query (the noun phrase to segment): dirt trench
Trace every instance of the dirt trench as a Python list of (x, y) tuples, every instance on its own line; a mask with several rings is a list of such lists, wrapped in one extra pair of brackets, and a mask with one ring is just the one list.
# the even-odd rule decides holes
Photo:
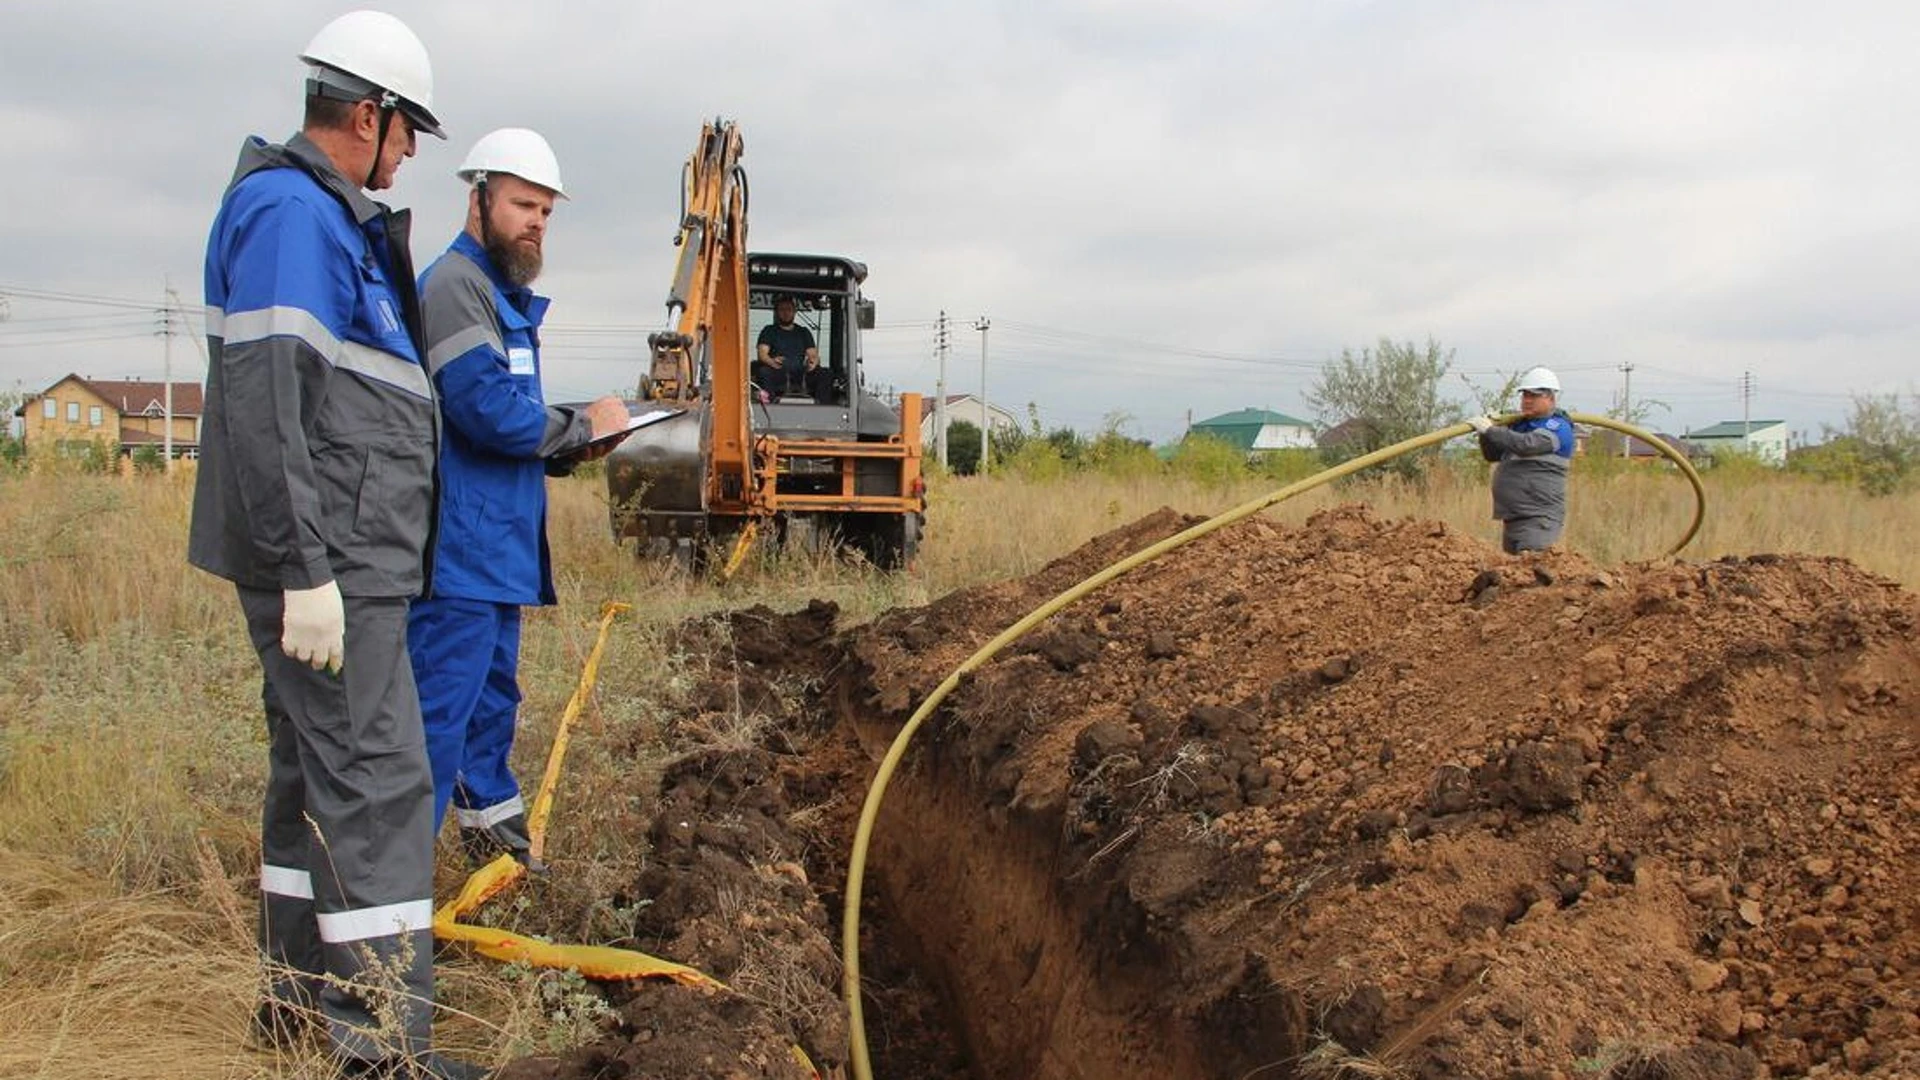
[[(862, 953), (876, 1074), (889, 1080), (1115, 1077), (1693, 1078), (1920, 1075), (1920, 654), (1916, 598), (1837, 559), (1762, 556), (1703, 564), (1667, 560), (1605, 572), (1573, 554), (1510, 558), (1434, 523), (1380, 520), (1352, 506), (1319, 515), (1300, 529), (1242, 522), (1114, 583), (971, 676), (928, 723), (889, 792), (871, 856)], [(706, 968), (738, 993), (703, 995), (656, 985), (621, 991), (620, 1017), (600, 1044), (560, 1060), (520, 1062), (510, 1077), (795, 1077), (797, 1043), (825, 1077), (845, 1074), (846, 1020), (838, 1004), (837, 928), (847, 843), (875, 761), (900, 722), (966, 655), (1026, 611), (1104, 565), (1191, 522), (1163, 511), (1096, 540), (1030, 578), (968, 591), (840, 633), (829, 604), (789, 614), (745, 610), (689, 629), (689, 648), (727, 658), (684, 723), (727, 714), (766, 717), (756, 741), (688, 756), (663, 779), (651, 861), (634, 885), (640, 947)]]

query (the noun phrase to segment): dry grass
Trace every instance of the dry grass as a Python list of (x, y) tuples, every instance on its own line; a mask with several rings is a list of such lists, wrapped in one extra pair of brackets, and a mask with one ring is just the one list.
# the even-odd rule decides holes
[[(257, 665), (246, 646), (231, 588), (183, 566), (189, 478), (119, 478), (0, 475), (0, 502), (9, 507), (9, 541), (0, 561), (0, 1074), (67, 1080), (101, 1077), (320, 1076), (315, 1060), (256, 1054), (242, 1040), (257, 978), (251, 935), (258, 806), (264, 768)], [(923, 555), (912, 573), (893, 577), (829, 557), (757, 554), (733, 583), (717, 588), (633, 559), (608, 541), (602, 490), (587, 478), (557, 484), (550, 518), (562, 605), (527, 616), (519, 771), (531, 782), (595, 633), (600, 602), (618, 598), (636, 606), (611, 638), (598, 691), (575, 737), (549, 849), (556, 880), (499, 917), (568, 940), (617, 940), (630, 916), (605, 902), (639, 866), (651, 776), (675, 750), (665, 732), (705, 658), (682, 657), (672, 630), (685, 617), (758, 602), (785, 611), (816, 597), (836, 601), (849, 622), (970, 585), (1026, 574), (1089, 538), (1163, 505), (1204, 514), (1256, 497), (1270, 485), (1091, 476), (1046, 486), (1003, 477), (946, 481), (936, 488)], [(1920, 494), (1871, 501), (1844, 490), (1781, 477), (1714, 477), (1713, 514), (1693, 558), (1762, 550), (1841, 554), (1911, 587), (1920, 587)], [(591, 1031), (591, 1008), (555, 979), (457, 957), (440, 965), (441, 1040), (485, 1059), (580, 1038)], [(1667, 475), (1578, 476), (1570, 544), (1606, 561), (1653, 557), (1681, 530), (1689, 507), (1685, 484)], [(1419, 514), (1492, 541), (1485, 486), (1474, 476), (1439, 475), (1423, 489), (1388, 483), (1317, 492), (1273, 512), (1288, 522), (1340, 501), (1367, 498), (1385, 515)], [(707, 733), (718, 744), (742, 738), (753, 718), (741, 717), (742, 729)], [(450, 857), (440, 884), (458, 878)]]
[(270, 1074), (276, 1062), (246, 1049), (245, 1034), (255, 967), (250, 927), (233, 926), (218, 903), (208, 904), (193, 890), (140, 891), (116, 888), (66, 860), (0, 849), (0, 1054), (0, 1076), (70, 1077), (151, 1076), (248, 1076)]
[[(1245, 481), (1222, 487), (1179, 478), (1082, 477), (1067, 485), (1035, 485), (999, 476), (951, 479), (933, 492), (926, 550), (918, 570), (932, 596), (979, 581), (1026, 574), (1093, 536), (1163, 506), (1198, 514), (1217, 513), (1280, 487), (1278, 483)], [(1708, 514), (1700, 535), (1684, 554), (1690, 560), (1760, 552), (1795, 552), (1842, 556), (1911, 588), (1920, 588), (1920, 546), (1911, 541), (1920, 520), (1920, 491), (1870, 499), (1851, 489), (1786, 475), (1723, 475), (1707, 472)], [(1657, 558), (1682, 535), (1693, 513), (1693, 491), (1678, 474), (1653, 468), (1611, 468), (1604, 466), (1579, 470), (1570, 485), (1570, 518), (1565, 544), (1606, 564)], [(1317, 489), (1267, 511), (1274, 520), (1298, 524), (1316, 511), (1347, 502), (1367, 502), (1382, 516), (1434, 519), (1497, 547), (1499, 524), (1491, 520), (1487, 484), (1478, 469), (1436, 470), (1423, 485), (1392, 479), (1345, 483)]]
[(1403, 1069), (1366, 1055), (1354, 1055), (1332, 1041), (1318, 1043), (1306, 1054), (1292, 1063), (1292, 1074), (1302, 1080), (1407, 1080), (1409, 1074)]

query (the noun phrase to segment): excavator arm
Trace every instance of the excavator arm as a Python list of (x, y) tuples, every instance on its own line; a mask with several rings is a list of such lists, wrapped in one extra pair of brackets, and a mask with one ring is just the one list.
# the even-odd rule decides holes
[(682, 216), (675, 242), (679, 254), (666, 308), (676, 329), (650, 335), (650, 377), (640, 396), (665, 404), (689, 407), (705, 395), (709, 462), (705, 503), (711, 512), (742, 513), (751, 490), (747, 325), (747, 183), (740, 161), (744, 143), (734, 123), (717, 120), (703, 125), (699, 143), (683, 167)]

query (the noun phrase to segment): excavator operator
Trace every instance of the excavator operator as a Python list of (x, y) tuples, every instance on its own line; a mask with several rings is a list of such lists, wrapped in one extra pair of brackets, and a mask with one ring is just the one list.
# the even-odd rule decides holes
[(752, 366), (752, 382), (772, 398), (787, 396), (813, 397), (819, 374), (819, 357), (815, 340), (810, 330), (795, 321), (797, 306), (792, 296), (781, 296), (775, 301), (774, 320), (762, 329), (758, 337), (755, 360)]

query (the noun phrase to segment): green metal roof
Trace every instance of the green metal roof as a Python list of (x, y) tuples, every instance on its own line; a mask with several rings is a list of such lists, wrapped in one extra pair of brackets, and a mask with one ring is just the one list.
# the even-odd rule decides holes
[(1187, 431), (1187, 438), (1207, 438), (1222, 441), (1244, 452), (1250, 453), (1263, 425), (1255, 424), (1228, 425), (1214, 424), (1204, 427), (1196, 424)]
[(1725, 421), (1714, 424), (1706, 428), (1689, 432), (1684, 436), (1688, 439), (1710, 438), (1740, 438), (1749, 431), (1757, 433), (1774, 426), (1785, 425), (1785, 420), (1761, 420), (1757, 419), (1749, 422), (1737, 421)]
[(1223, 414), (1194, 423), (1192, 427), (1197, 429), (1251, 425), (1257, 428), (1264, 425), (1292, 426), (1311, 429), (1313, 424), (1282, 413), (1264, 409), (1248, 408)]

